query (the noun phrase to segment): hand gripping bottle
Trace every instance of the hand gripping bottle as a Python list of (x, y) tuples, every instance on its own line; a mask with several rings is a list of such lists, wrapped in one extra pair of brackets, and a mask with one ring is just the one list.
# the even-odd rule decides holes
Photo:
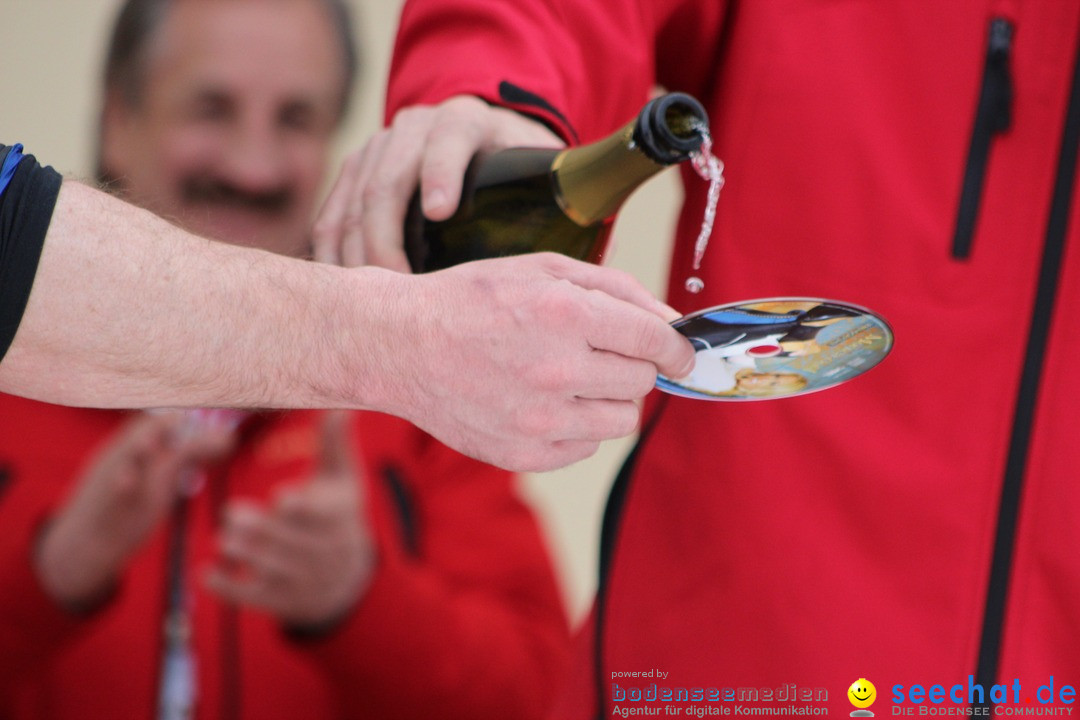
[(686, 160), (701, 149), (708, 125), (707, 115), (699, 101), (683, 93), (670, 93), (658, 97), (646, 104), (635, 119), (607, 137), (591, 144), (564, 149), (510, 148), (491, 153), (476, 154), (464, 177), (461, 203), (453, 216), (442, 222), (428, 221), (421, 212), (418, 194), (412, 199), (405, 224), (405, 250), (414, 272), (427, 272), (472, 260), (552, 250), (588, 262), (601, 262), (608, 247), (608, 239), (618, 210), (635, 189), (666, 167)]

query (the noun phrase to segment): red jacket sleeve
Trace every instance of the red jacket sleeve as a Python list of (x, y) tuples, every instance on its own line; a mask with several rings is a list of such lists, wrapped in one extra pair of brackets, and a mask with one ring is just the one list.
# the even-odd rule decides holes
[[(655, 16), (644, 8), (645, 0), (410, 0), (403, 9), (388, 85), (387, 117), (406, 105), (438, 102), (456, 94), (469, 94), (539, 117), (568, 139), (590, 140), (626, 121), (645, 101), (655, 79), (653, 44)], [(507, 94), (507, 84), (544, 101), (522, 102), (518, 93)]]
[(78, 617), (62, 610), (47, 595), (39, 583), (31, 562), (36, 531), (46, 511), (33, 500), (24, 497), (25, 483), (21, 487), (10, 487), (6, 498), (0, 501), (0, 526), (5, 530), (0, 535), (0, 707), (10, 707), (17, 688), (32, 677), (72, 638), (78, 636), (84, 624)]
[[(0, 394), (0, 472), (5, 477), (0, 492), (0, 594), (0, 707), (7, 706), (14, 691), (90, 625), (89, 619), (65, 611), (53, 602), (39, 583), (32, 561), (35, 543), (42, 525), (62, 501), (79, 468), (70, 459), (82, 456), (76, 452), (57, 452), (52, 443), (62, 436), (68, 445), (94, 441), (75, 433), (65, 437), (66, 424), (87, 428), (77, 418), (86, 411), (66, 409)], [(118, 414), (97, 413), (98, 422), (91, 423), (92, 433), (100, 432), (99, 421), (111, 427)]]
[(380, 566), (375, 580), (353, 615), (332, 634), (307, 646), (340, 688), (345, 713), (356, 712), (358, 717), (522, 718), (538, 717), (550, 705), (567, 651), (567, 624), (559, 592), (536, 520), (514, 494), (511, 474), (465, 458), (414, 430), (422, 445), (407, 466), (395, 468), (413, 510), (404, 524), (387, 486), (373, 483), (370, 504), (380, 543)]

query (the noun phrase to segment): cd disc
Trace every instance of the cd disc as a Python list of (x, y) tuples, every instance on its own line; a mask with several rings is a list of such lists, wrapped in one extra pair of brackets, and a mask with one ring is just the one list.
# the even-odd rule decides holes
[(776, 399), (822, 390), (849, 380), (879, 364), (893, 347), (893, 333), (883, 318), (866, 308), (831, 300), (796, 297), (751, 300), (718, 306), (696, 312), (674, 321), (672, 325), (692, 342), (696, 350), (696, 366), (687, 377), (675, 379), (659, 376), (656, 386), (665, 392), (691, 398), (724, 401)]

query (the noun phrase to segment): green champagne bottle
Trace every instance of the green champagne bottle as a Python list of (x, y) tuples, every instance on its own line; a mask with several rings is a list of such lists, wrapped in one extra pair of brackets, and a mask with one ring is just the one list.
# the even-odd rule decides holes
[(708, 125), (707, 114), (697, 99), (682, 93), (669, 93), (647, 102), (636, 118), (608, 137), (587, 145), (563, 149), (515, 148), (475, 155), (466, 172), (460, 205), (452, 217), (439, 223), (427, 220), (421, 212), (418, 192), (412, 199), (405, 223), (405, 251), (415, 273), (431, 271), (472, 260), (552, 250), (584, 261), (602, 262), (617, 212), (634, 190), (665, 167), (684, 161), (701, 148)]

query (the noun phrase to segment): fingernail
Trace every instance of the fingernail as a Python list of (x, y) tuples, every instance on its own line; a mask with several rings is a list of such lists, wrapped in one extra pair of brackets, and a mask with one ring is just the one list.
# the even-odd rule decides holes
[(441, 210), (448, 202), (446, 193), (440, 188), (435, 188), (424, 192), (422, 200), (423, 209), (426, 214), (430, 214), (434, 210)]
[(695, 364), (696, 356), (692, 356), (689, 363), (684, 368), (677, 378), (672, 379), (678, 382), (682, 382), (687, 380), (693, 370)]
[(662, 301), (657, 300), (657, 306), (665, 320), (670, 323), (682, 317), (680, 313), (670, 306)]

